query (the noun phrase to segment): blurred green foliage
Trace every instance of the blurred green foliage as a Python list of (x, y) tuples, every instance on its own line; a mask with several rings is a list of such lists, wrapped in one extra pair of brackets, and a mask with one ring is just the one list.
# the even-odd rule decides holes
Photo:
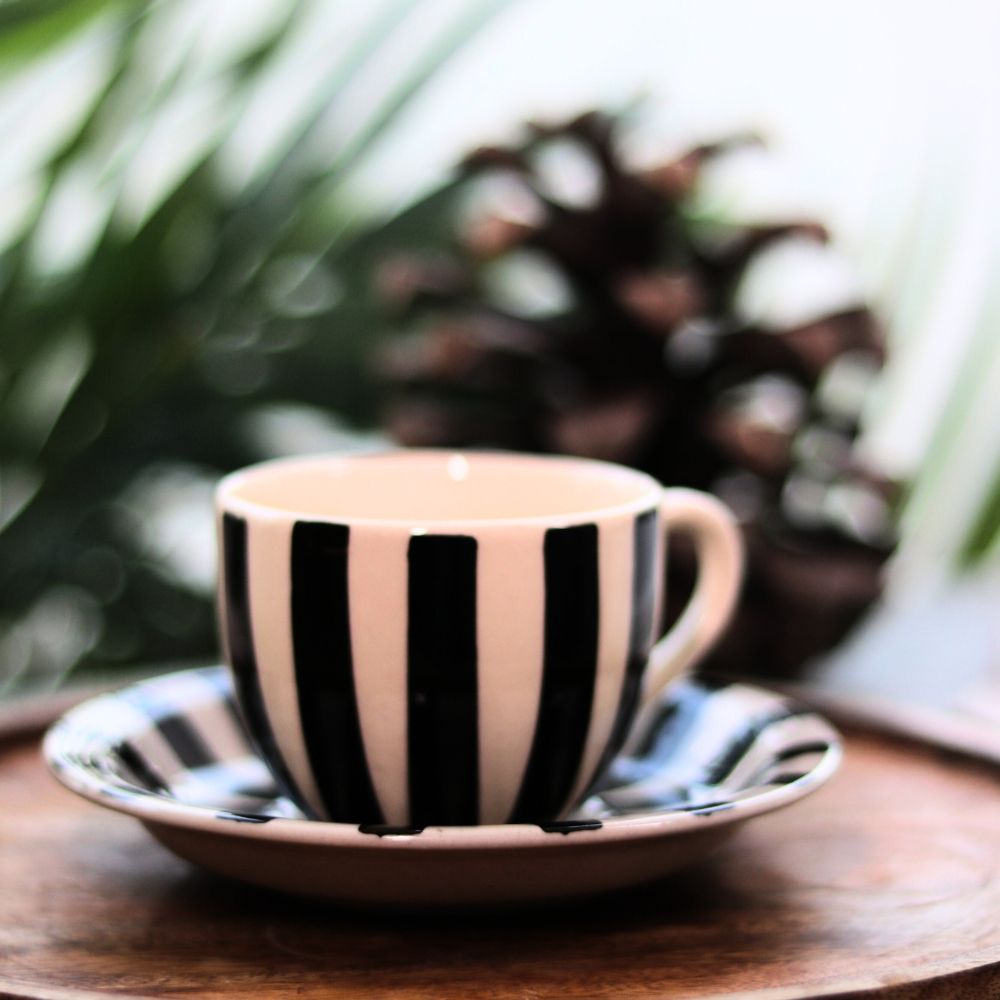
[[(378, 323), (370, 291), (372, 264), (387, 246), (425, 245), (445, 224), (439, 203), (448, 188), (388, 218), (360, 202), (346, 181), (440, 67), (501, 5), (479, 2), (418, 36), (412, 59), (395, 69), (361, 120), (343, 115), (339, 99), (420, 11), (413, 0), (353, 9), (347, 4), (273, 2), (140, 4), (105, 0), (16, 0), (0, 5), (0, 118), (9, 111), (4, 142), (26, 154), (0, 205), (0, 351), (0, 695), (23, 687), (54, 686), (77, 668), (213, 655), (215, 640), (211, 596), (211, 484), (220, 473), (277, 451), (345, 439), (340, 421), (359, 427), (373, 418), (375, 393), (362, 362)], [(289, 80), (313, 79), (305, 97), (283, 99)], [(276, 136), (263, 155), (252, 157), (258, 132)]]

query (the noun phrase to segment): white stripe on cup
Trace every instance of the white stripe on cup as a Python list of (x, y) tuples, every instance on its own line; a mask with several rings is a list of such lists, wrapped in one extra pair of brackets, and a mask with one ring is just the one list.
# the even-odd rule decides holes
[(529, 757), (537, 718), (543, 670), (545, 590), (544, 571), (544, 529), (520, 528), (507, 534), (495, 529), (478, 537), (477, 604), (480, 823), (505, 823), (513, 809)]
[(262, 698), (276, 744), (294, 781), (308, 804), (321, 817), (324, 812), (304, 743), (299, 711), (292, 641), (290, 586), (290, 546), (292, 522), (283, 518), (273, 518), (248, 521), (247, 554), (247, 570), (252, 637)]
[(409, 821), (407, 730), (407, 551), (410, 535), (407, 531), (352, 526), (348, 565), (350, 622), (355, 688), (361, 734), (372, 783), (386, 824), (406, 825)]

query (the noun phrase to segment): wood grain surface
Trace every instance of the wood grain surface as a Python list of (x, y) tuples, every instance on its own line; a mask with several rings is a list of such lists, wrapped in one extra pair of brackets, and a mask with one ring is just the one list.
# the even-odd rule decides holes
[(802, 804), (749, 824), (712, 862), (642, 890), (559, 909), (469, 917), (356, 913), (252, 889), (196, 871), (155, 844), (137, 822), (82, 802), (44, 773), (35, 738), (0, 743), (0, 996), (51, 998), (131, 997), (466, 998), (732, 998), (762, 1000), (840, 996), (915, 998), (1000, 998), (1000, 789), (994, 769), (914, 745), (857, 733), (849, 737), (844, 770), (831, 784)]

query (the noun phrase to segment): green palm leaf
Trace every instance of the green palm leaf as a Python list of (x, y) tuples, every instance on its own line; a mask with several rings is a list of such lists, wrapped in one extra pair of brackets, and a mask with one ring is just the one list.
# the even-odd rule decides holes
[[(315, 3), (276, 4), (276, 14), (237, 55), (206, 62), (200, 31), (179, 32), (165, 54), (156, 45), (173, 18), (213, 8), (149, 3), (12, 1), (0, 6), (0, 61), (9, 91), (44, 58), (68, 59), (66, 87), (73, 87), (72, 53), (93, 43), (106, 53), (91, 94), (29, 180), (40, 193), (20, 232), (0, 246), (0, 690), (60, 683), (72, 669), (143, 660), (211, 655), (215, 626), (206, 584), (184, 561), (184, 543), (164, 554), (172, 530), (167, 500), (195, 496), (201, 517), (210, 516), (205, 488), (219, 472), (258, 458), (264, 445), (253, 436), (259, 415), (290, 402), (361, 425), (373, 415), (372, 385), (360, 374), (376, 319), (368, 291), (372, 262), (384, 247), (426, 237), (441, 225), (434, 197), (386, 219), (351, 203), (341, 183), (383, 139), (442, 65), (505, 5), (494, 1), (468, 4), (435, 32), (351, 134), (331, 138), (328, 119), (352, 84), (422, 9), (418, 0), (391, 0), (368, 14), (301, 101), (281, 110), (280, 136), (248, 183), (234, 185), (223, 170), (235, 131), (253, 111), (253, 96), (283, 59), (294, 66), (310, 20), (331, 10)], [(75, 256), (62, 245), (61, 234), (79, 238)], [(152, 170), (149, 185), (136, 182), (140, 165)], [(87, 241), (73, 219), (88, 221)]]

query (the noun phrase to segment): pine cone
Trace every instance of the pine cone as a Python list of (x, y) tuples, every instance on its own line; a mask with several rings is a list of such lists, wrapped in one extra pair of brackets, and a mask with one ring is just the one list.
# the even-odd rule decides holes
[[(894, 543), (889, 519), (894, 486), (859, 465), (853, 449), (864, 388), (884, 358), (877, 326), (864, 305), (790, 328), (770, 329), (747, 322), (737, 310), (737, 291), (748, 268), (766, 248), (791, 237), (826, 243), (827, 231), (812, 221), (729, 227), (725, 239), (707, 239), (687, 210), (702, 170), (712, 159), (756, 138), (749, 135), (695, 148), (653, 170), (632, 170), (616, 149), (614, 118), (592, 112), (557, 125), (531, 125), (521, 146), (479, 149), (461, 164), (467, 187), (491, 183), (506, 194), (496, 205), (460, 221), (450, 257), (412, 255), (387, 263), (381, 287), (406, 332), (390, 340), (377, 362), (388, 391), (385, 425), (400, 442), (412, 446), (496, 447), (597, 457), (639, 467), (665, 483), (710, 490), (731, 504), (745, 528), (749, 566), (740, 610), (727, 638), (705, 665), (710, 670), (778, 677), (794, 676), (812, 659), (836, 644), (879, 595), (882, 566)], [(568, 148), (585, 169), (577, 191), (555, 191), (544, 161), (546, 150)], [(681, 604), (693, 578), (694, 561), (681, 543), (671, 553), (668, 615)], [(511, 302), (509, 269), (520, 263), (521, 300)]]

